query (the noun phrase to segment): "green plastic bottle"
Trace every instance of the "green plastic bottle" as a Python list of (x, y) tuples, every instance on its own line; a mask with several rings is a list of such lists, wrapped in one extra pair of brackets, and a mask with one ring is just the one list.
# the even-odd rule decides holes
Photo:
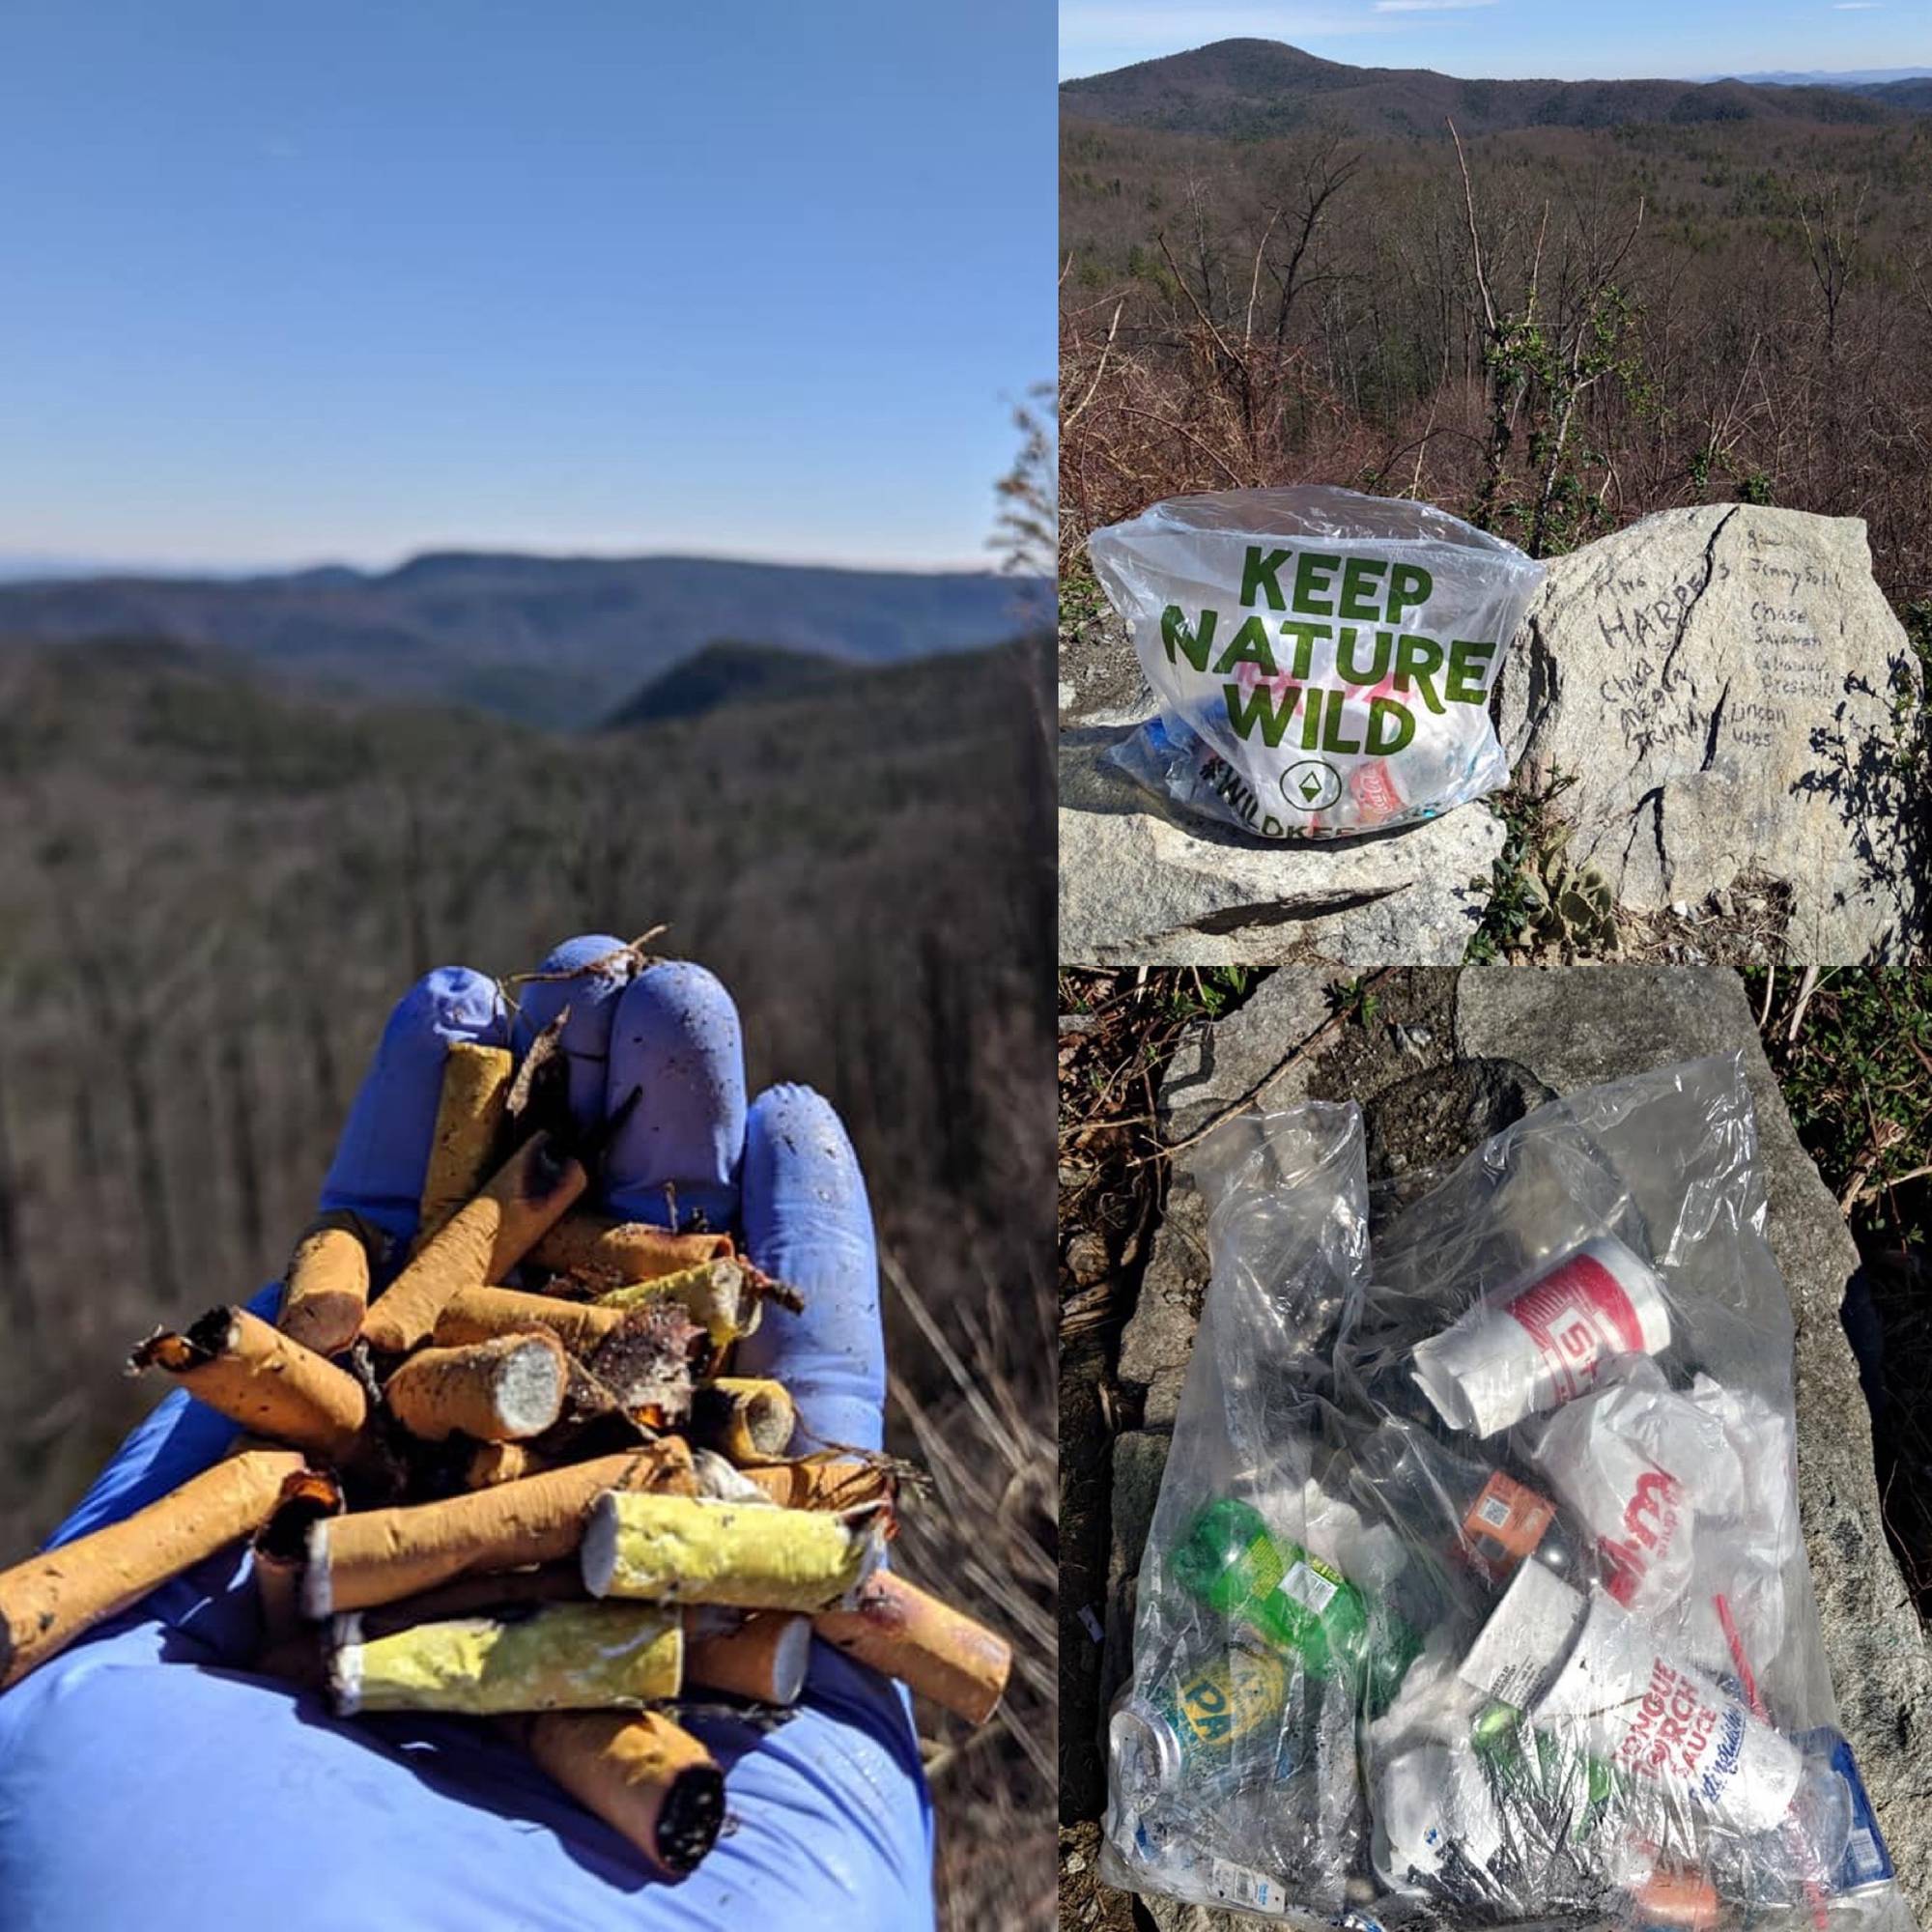
[(1602, 1757), (1568, 1747), (1554, 1733), (1531, 1726), (1518, 1708), (1499, 1701), (1485, 1707), (1472, 1725), (1471, 1742), (1478, 1755), (1492, 1765), (1505, 1787), (1544, 1806), (1550, 1814), (1570, 1818), (1572, 1839), (1584, 1840), (1595, 1830), (1608, 1804), (1628, 1789), (1629, 1777)]
[(1180, 1587), (1216, 1611), (1248, 1627), (1272, 1648), (1298, 1661), (1312, 1677), (1357, 1680), (1366, 1675), (1371, 1711), (1385, 1709), (1421, 1644), (1420, 1636), (1399, 1618), (1376, 1614), (1368, 1599), (1341, 1572), (1293, 1542), (1276, 1538), (1255, 1507), (1237, 1498), (1220, 1498), (1203, 1507), (1169, 1558), (1170, 1573)]

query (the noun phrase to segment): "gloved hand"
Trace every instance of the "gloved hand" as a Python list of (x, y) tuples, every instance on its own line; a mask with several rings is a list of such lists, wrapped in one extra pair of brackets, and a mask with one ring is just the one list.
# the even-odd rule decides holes
[[(0, 1925), (18, 1932), (333, 1932), (359, 1923), (387, 1931), (744, 1932), (762, 1925), (911, 1932), (932, 1924), (930, 1811), (904, 1693), (887, 1681), (817, 1643), (802, 1706), (766, 1736), (726, 1715), (690, 1719), (726, 1773), (728, 1829), (698, 1871), (677, 1886), (655, 1878), (628, 1843), (583, 1810), (493, 1726), (409, 1715), (335, 1720), (325, 1699), (248, 1673), (259, 1626), (245, 1550), (211, 1558), (0, 1695)], [(567, 1003), (572, 1107), (588, 1119), (640, 1087), (643, 1099), (608, 1152), (602, 1192), (613, 1212), (666, 1225), (668, 1185), (681, 1216), (700, 1208), (714, 1226), (742, 1225), (751, 1259), (802, 1291), (803, 1316), (771, 1305), (739, 1354), (742, 1372), (780, 1377), (797, 1399), (802, 1437), (873, 1448), (881, 1442), (884, 1368), (872, 1231), (863, 1179), (837, 1115), (810, 1090), (779, 1086), (747, 1107), (738, 1015), (723, 987), (699, 967), (665, 962), (633, 976), (580, 971), (621, 944), (596, 936), (558, 949), (542, 970), (575, 977), (528, 982), (514, 1019), (491, 980), (457, 968), (430, 974), (397, 1007), (344, 1130), (322, 1205), (357, 1210), (399, 1238), (413, 1231), (447, 1041), (465, 1039), (521, 1047)], [(52, 1541), (63, 1542), (139, 1508), (215, 1460), (234, 1427), (178, 1390), (132, 1435)], [(252, 1304), (272, 1317), (278, 1287)]]

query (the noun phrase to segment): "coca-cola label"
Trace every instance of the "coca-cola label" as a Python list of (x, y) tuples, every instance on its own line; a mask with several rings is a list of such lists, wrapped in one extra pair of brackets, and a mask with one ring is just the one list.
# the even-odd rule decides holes
[(1604, 1360), (1620, 1353), (1644, 1351), (1640, 1318), (1627, 1293), (1607, 1268), (1588, 1253), (1577, 1253), (1517, 1296), (1505, 1309), (1534, 1340), (1552, 1383), (1553, 1402), (1561, 1404), (1591, 1386)]

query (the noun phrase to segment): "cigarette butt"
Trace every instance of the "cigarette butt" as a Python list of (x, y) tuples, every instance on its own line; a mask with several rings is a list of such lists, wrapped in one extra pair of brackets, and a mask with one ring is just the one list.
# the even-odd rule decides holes
[(414, 1596), (463, 1576), (563, 1560), (577, 1552), (590, 1509), (601, 1494), (633, 1486), (677, 1489), (692, 1486), (689, 1451), (680, 1439), (668, 1438), (641, 1448), (434, 1502), (358, 1513), (317, 1522), (310, 1528), (302, 1598), (303, 1614), (313, 1620)]
[(554, 1461), (529, 1448), (526, 1444), (513, 1441), (487, 1441), (479, 1444), (467, 1464), (464, 1479), (466, 1488), (472, 1490), (486, 1489), (544, 1472), (555, 1466)]
[(849, 1601), (882, 1559), (884, 1513), (877, 1505), (842, 1514), (804, 1512), (673, 1495), (645, 1495), (612, 1491), (596, 1500), (582, 1539), (583, 1578), (592, 1595), (816, 1612)]
[(620, 1714), (554, 1714), (538, 1717), (528, 1728), (527, 1747), (537, 1763), (563, 1788), (668, 1875), (680, 1877), (695, 1869), (714, 1844), (724, 1821), (724, 1776), (704, 1747), (671, 1720), (654, 1712), (633, 1717)]
[(513, 1055), (500, 1048), (461, 1041), (450, 1043), (445, 1056), (438, 1111), (420, 1202), (418, 1230), (412, 1252), (417, 1251), (482, 1187), (492, 1170), (514, 1070)]
[(621, 1324), (626, 1311), (495, 1287), (474, 1286), (458, 1291), (440, 1311), (434, 1328), (438, 1346), (456, 1346), (540, 1327), (554, 1333), (573, 1355), (585, 1356)]
[(251, 1544), (252, 1567), (263, 1629), (262, 1649), (269, 1652), (296, 1638), (301, 1630), (299, 1602), (308, 1530), (316, 1520), (342, 1512), (342, 1487), (332, 1473), (303, 1468), (287, 1477), (273, 1510), (255, 1534)]
[(130, 1370), (157, 1366), (174, 1375), (195, 1397), (255, 1434), (338, 1463), (352, 1458), (366, 1418), (367, 1400), (356, 1378), (244, 1309), (225, 1306), (209, 1311), (183, 1333), (158, 1330), (129, 1355)]
[(337, 1618), (330, 1680), (338, 1714), (403, 1710), (489, 1715), (563, 1710), (635, 1709), (677, 1694), (682, 1681), (683, 1631), (676, 1613), (625, 1604), (559, 1603), (529, 1607), (507, 1616), (477, 1616), (423, 1624), (379, 1635), (365, 1635), (359, 1615)]
[(714, 1450), (739, 1465), (780, 1457), (790, 1443), (797, 1418), (790, 1394), (776, 1380), (746, 1378), (719, 1378), (699, 1387), (694, 1394), (689, 1434), (693, 1440)]
[(972, 1724), (983, 1723), (998, 1707), (1011, 1665), (1011, 1646), (983, 1625), (894, 1574), (881, 1570), (867, 1577), (851, 1608), (833, 1610), (814, 1619), (815, 1634), (869, 1667), (894, 1678)]
[(540, 1435), (558, 1419), (568, 1380), (567, 1355), (553, 1333), (541, 1329), (466, 1344), (423, 1350), (401, 1363), (383, 1388), (385, 1405), (407, 1431), (425, 1441), (440, 1441), (457, 1433), (484, 1441), (510, 1441)]
[(360, 1332), (375, 1350), (403, 1353), (429, 1337), (446, 1304), (458, 1292), (498, 1281), (584, 1191), (589, 1177), (582, 1163), (558, 1148), (550, 1135), (540, 1130), (524, 1142), (479, 1192), (467, 1201), (420, 1247), (390, 1287), (369, 1307)]
[(762, 1463), (741, 1468), (738, 1475), (763, 1492), (772, 1501), (789, 1509), (842, 1510), (872, 1502), (889, 1501), (893, 1495), (893, 1480), (885, 1467), (860, 1459), (820, 1455), (785, 1462)]
[(0, 1573), (0, 1690), (10, 1686), (100, 1621), (131, 1605), (160, 1583), (257, 1528), (276, 1506), (284, 1480), (302, 1466), (302, 1457), (293, 1450), (260, 1450), (230, 1457), (128, 1518)]
[(646, 1224), (578, 1209), (566, 1214), (532, 1249), (528, 1258), (533, 1265), (595, 1288), (612, 1288), (626, 1284), (644, 1283), (732, 1255), (731, 1237), (721, 1234), (677, 1234)]
[(339, 1355), (356, 1340), (367, 1305), (370, 1282), (370, 1248), (359, 1218), (347, 1212), (323, 1216), (307, 1230), (297, 1244), (285, 1273), (284, 1292), (277, 1326), (291, 1339), (324, 1356)]
[(742, 1264), (729, 1257), (710, 1260), (654, 1279), (626, 1284), (597, 1296), (595, 1307), (622, 1311), (668, 1299), (681, 1304), (694, 1321), (705, 1328), (713, 1348), (722, 1349), (756, 1330), (762, 1304), (752, 1274)]
[(573, 1560), (504, 1573), (488, 1573), (460, 1578), (421, 1594), (385, 1605), (372, 1606), (359, 1613), (365, 1634), (380, 1635), (417, 1625), (485, 1614), (497, 1615), (514, 1606), (561, 1602), (583, 1602), (587, 1599), (579, 1565)]
[(768, 1610), (751, 1615), (735, 1631), (692, 1637), (685, 1653), (686, 1683), (770, 1704), (788, 1706), (796, 1702), (803, 1690), (809, 1662), (812, 1626), (810, 1617)]

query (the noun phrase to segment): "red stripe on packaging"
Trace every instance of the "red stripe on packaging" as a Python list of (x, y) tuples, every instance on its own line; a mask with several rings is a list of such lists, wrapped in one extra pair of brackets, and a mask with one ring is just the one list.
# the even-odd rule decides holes
[(1557, 1399), (1567, 1400), (1591, 1384), (1604, 1358), (1621, 1352), (1644, 1352), (1640, 1320), (1628, 1294), (1607, 1268), (1592, 1256), (1578, 1252), (1507, 1304), (1506, 1311), (1531, 1336), (1553, 1378)]

